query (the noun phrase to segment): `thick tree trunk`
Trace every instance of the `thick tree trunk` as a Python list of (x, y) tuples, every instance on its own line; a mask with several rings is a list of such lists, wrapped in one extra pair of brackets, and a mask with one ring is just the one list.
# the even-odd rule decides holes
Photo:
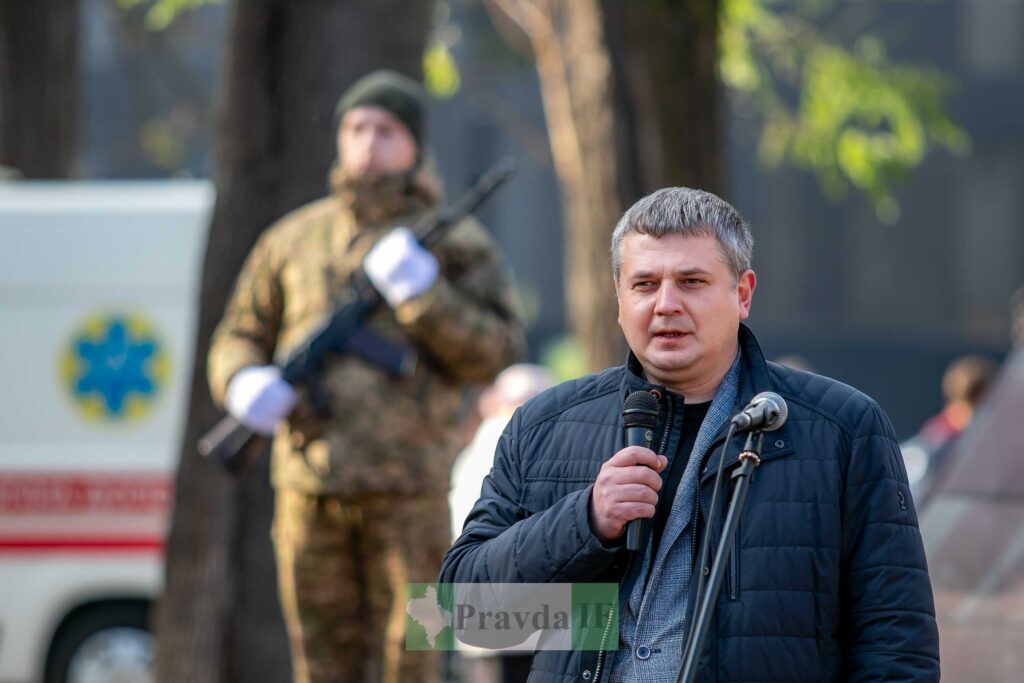
[(616, 323), (617, 313), (608, 250), (611, 233), (624, 208), (645, 194), (663, 186), (685, 184), (717, 192), (721, 186), (722, 158), (719, 136), (719, 94), (716, 80), (717, 4), (714, 0), (689, 0), (683, 2), (592, 0), (490, 0), (490, 4), (512, 19), (529, 37), (536, 59), (555, 166), (561, 188), (566, 229), (566, 293), (571, 329), (582, 344), (590, 370), (622, 363), (625, 346)]
[(648, 193), (663, 186), (690, 186), (718, 193), (723, 191), (724, 169), (721, 121), (723, 112), (717, 75), (718, 3), (714, 0), (688, 0), (684, 2), (655, 2), (651, 0), (629, 4), (603, 0), (606, 43), (613, 56), (619, 193), (626, 206)]
[(0, 0), (0, 165), (12, 167), (28, 178), (65, 178), (71, 175), (75, 159), (78, 104), (78, 0), (47, 0), (43, 2), (19, 0)]
[(277, 604), (276, 579), (268, 535), (273, 503), (265, 457), (236, 481), (196, 454), (195, 442), (219, 418), (206, 387), (206, 359), (210, 337), (221, 315), (242, 261), (263, 229), (287, 211), (325, 192), (328, 167), (334, 157), (333, 107), (339, 94), (364, 72), (386, 66), (418, 77), (433, 3), (405, 3), (398, 0), (364, 0), (360, 2), (240, 0), (232, 5), (226, 57), (226, 88), (219, 121), (215, 173), (218, 195), (203, 266), (190, 405), (176, 484), (176, 503), (167, 545), (166, 590), (156, 620), (159, 641), (157, 679), (164, 682), (290, 681), (287, 646)]

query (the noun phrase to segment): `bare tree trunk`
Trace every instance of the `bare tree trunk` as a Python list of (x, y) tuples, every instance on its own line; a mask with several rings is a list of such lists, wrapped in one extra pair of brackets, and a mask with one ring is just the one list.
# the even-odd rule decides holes
[(686, 184), (717, 192), (720, 186), (722, 158), (719, 137), (719, 94), (716, 82), (717, 4), (714, 0), (687, 0), (683, 2), (592, 0), (489, 0), (489, 5), (514, 22), (528, 36), (537, 64), (555, 167), (561, 187), (566, 229), (566, 292), (571, 327), (584, 349), (588, 366), (594, 370), (621, 363), (625, 347), (616, 323), (617, 314), (608, 251), (611, 232), (624, 208), (643, 195), (665, 185)]
[(48, 0), (41, 2), (18, 0), (0, 0), (0, 164), (17, 169), (26, 178), (65, 178), (71, 175), (75, 158), (78, 103), (78, 0)]
[(168, 540), (166, 590), (155, 621), (158, 634), (157, 680), (169, 682), (286, 681), (290, 679), (287, 645), (277, 603), (276, 578), (268, 536), (273, 503), (265, 456), (236, 482), (196, 454), (195, 442), (219, 417), (206, 388), (206, 359), (210, 339), (243, 261), (262, 229), (289, 210), (324, 193), (328, 168), (334, 157), (333, 108), (339, 94), (358, 77), (373, 68), (389, 67), (418, 77), (433, 3), (405, 3), (398, 0), (369, 0), (341, 3), (328, 0), (239, 0), (232, 5), (226, 57), (226, 88), (220, 109), (215, 174), (218, 195), (203, 266), (190, 405), (176, 484), (176, 503)]
[(723, 192), (724, 174), (721, 121), (723, 114), (717, 77), (718, 7), (716, 0), (687, 0), (683, 2), (657, 2), (650, 0), (634, 3), (622, 3), (604, 0), (606, 41), (613, 60), (616, 98), (615, 105), (619, 191), (626, 205), (663, 186), (690, 186), (718, 193)]

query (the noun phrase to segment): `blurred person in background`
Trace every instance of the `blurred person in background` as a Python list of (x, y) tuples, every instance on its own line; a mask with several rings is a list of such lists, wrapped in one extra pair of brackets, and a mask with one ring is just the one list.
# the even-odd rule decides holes
[(966, 355), (956, 359), (948, 365), (942, 379), (943, 408), (938, 414), (928, 419), (915, 436), (900, 445), (915, 501), (922, 506), (937, 483), (942, 478), (948, 456), (957, 439), (970, 423), (997, 375), (997, 366), (991, 359), (977, 355)]
[(477, 405), (481, 420), (470, 443), (458, 456), (452, 469), (449, 499), (451, 514), (452, 537), (457, 538), (461, 534), (464, 520), (479, 497), (482, 481), (491, 469), (495, 449), (502, 432), (516, 409), (525, 402), (555, 384), (552, 374), (543, 366), (523, 363), (510, 366), (501, 372), (492, 384), (480, 394)]
[[(440, 663), (435, 652), (406, 652), (404, 637), (407, 582), (433, 582), (449, 540), (447, 497), (452, 460), (458, 451), (462, 398), (469, 384), (488, 382), (523, 353), (523, 325), (514, 311), (511, 285), (494, 244), (483, 228), (470, 218), (461, 223), (431, 252), (421, 247), (408, 227), (439, 207), (442, 187), (425, 148), (425, 95), (415, 80), (381, 70), (358, 80), (340, 99), (336, 109), (337, 162), (330, 174), (331, 195), (290, 213), (265, 231), (248, 257), (211, 345), (208, 373), (212, 394), (233, 416), (259, 434), (274, 436), (271, 473), (275, 494), (274, 540), (281, 605), (290, 641), (295, 682), (426, 682), (439, 679)], [(342, 304), (349, 276), (361, 267), (386, 303), (367, 320), (369, 334), (416, 350), (419, 360), (413, 375), (397, 377), (363, 358), (349, 354), (332, 356), (321, 372), (330, 414), (318, 412), (307, 394), (282, 381), (277, 362), (311, 334), (324, 317)]]
[[(491, 469), (498, 440), (515, 410), (526, 401), (554, 385), (554, 378), (545, 367), (532, 364), (517, 364), (503, 370), (495, 380), (479, 397), (478, 410), (482, 419), (471, 442), (458, 456), (452, 471), (449, 505), (451, 510), (452, 537), (456, 538), (461, 534), (464, 521), (480, 495), (482, 482)], [(468, 683), (524, 683), (529, 673), (531, 655), (512, 652), (497, 653), (459, 644), (461, 678)]]

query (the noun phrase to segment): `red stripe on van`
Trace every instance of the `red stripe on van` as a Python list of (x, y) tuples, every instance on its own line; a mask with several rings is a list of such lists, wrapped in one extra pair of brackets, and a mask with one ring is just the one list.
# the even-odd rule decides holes
[(0, 537), (0, 553), (62, 551), (87, 552), (162, 551), (164, 547), (164, 539), (156, 537)]

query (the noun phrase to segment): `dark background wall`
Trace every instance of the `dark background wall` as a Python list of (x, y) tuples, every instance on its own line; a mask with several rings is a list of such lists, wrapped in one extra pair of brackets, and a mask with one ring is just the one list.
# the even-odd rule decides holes
[[(891, 59), (929, 63), (957, 76), (961, 90), (949, 100), (952, 113), (972, 138), (973, 148), (966, 158), (934, 151), (908, 182), (896, 190), (902, 217), (893, 225), (880, 224), (867, 202), (854, 194), (836, 204), (822, 197), (815, 178), (795, 169), (765, 170), (756, 158), (757, 127), (740, 102), (729, 96), (727, 135), (728, 199), (746, 215), (756, 233), (755, 266), (760, 280), (751, 322), (770, 358), (793, 353), (806, 357), (816, 370), (855, 385), (878, 399), (890, 414), (900, 436), (908, 436), (939, 407), (939, 380), (946, 363), (961, 352), (980, 351), (1000, 359), (1009, 346), (1008, 298), (1024, 278), (1024, 2), (1007, 0), (864, 1), (859, 23), (832, 28), (841, 39), (872, 31), (886, 41)], [(453, 0), (438, 15), (439, 31), (450, 40), (463, 82), (455, 97), (433, 103), (433, 143), (452, 198), (494, 160), (509, 154), (519, 160), (521, 172), (480, 214), (503, 246), (520, 283), (531, 318), (530, 347), (533, 359), (565, 331), (562, 230), (557, 186), (550, 164), (534, 65), (502, 43), (479, 4)], [(224, 24), (224, 7), (216, 5), (184, 14), (164, 33), (146, 31), (139, 13), (122, 14), (108, 0), (83, 0), (83, 149), (77, 167), (79, 176), (93, 178), (209, 176), (214, 105)]]
[(755, 162), (756, 130), (734, 109), (728, 134), (731, 199), (747, 216), (756, 231), (755, 267), (761, 279), (752, 320), (769, 354), (796, 353), (806, 356), (818, 371), (855, 385), (878, 399), (891, 416), (901, 437), (911, 434), (922, 420), (939, 408), (939, 378), (949, 360), (964, 352), (984, 352), (1000, 359), (1009, 346), (1008, 298), (1024, 279), (1024, 39), (1024, 3), (963, 0), (956, 2), (884, 2), (861, 28), (885, 39), (892, 59), (930, 63), (957, 77), (961, 91), (950, 100), (951, 112), (972, 138), (973, 147), (966, 159), (935, 151), (896, 194), (902, 213), (896, 225), (881, 225), (866, 202), (856, 196), (835, 204), (822, 197), (813, 178), (792, 168), (768, 173)]

